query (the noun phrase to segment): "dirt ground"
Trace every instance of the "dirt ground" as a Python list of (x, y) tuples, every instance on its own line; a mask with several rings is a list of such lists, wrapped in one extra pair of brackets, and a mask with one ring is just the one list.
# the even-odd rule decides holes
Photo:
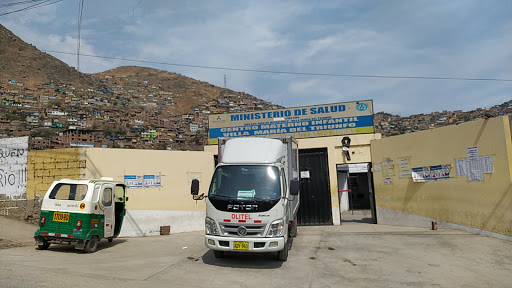
[(8, 248), (28, 246), (35, 246), (35, 241), (33, 238), (34, 233), (38, 227), (37, 225), (29, 224), (21, 220), (15, 220), (8, 218), (4, 216), (0, 216), (0, 249), (4, 249)]

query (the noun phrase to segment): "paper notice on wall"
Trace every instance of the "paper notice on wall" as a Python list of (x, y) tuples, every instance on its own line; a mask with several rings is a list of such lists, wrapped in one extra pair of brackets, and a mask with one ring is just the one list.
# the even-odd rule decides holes
[(437, 180), (446, 179), (450, 178), (449, 172), (450, 168), (450, 165), (446, 164), (448, 165), (442, 165), (430, 166), (430, 170), (431, 180)]
[(384, 183), (387, 184), (392, 184), (392, 177), (385, 177), (384, 179)]
[(478, 152), (478, 148), (477, 146), (473, 146), (471, 147), (467, 147), (467, 153), (468, 159), (477, 159), (479, 155)]
[(458, 176), (467, 175), (467, 159), (456, 159), (456, 166), (457, 174)]
[(142, 175), (124, 175), (124, 182), (126, 186), (126, 188), (142, 188), (143, 184), (143, 179)]
[(409, 160), (408, 158), (400, 158), (398, 159), (399, 167), (399, 178), (411, 178), (411, 171), (410, 167)]
[(425, 182), (430, 180), (430, 167), (418, 167), (416, 168), (412, 168), (412, 177), (414, 182)]
[(467, 163), (468, 171), (468, 181), (483, 181), (483, 174), (482, 163), (481, 159), (477, 158), (478, 159), (468, 159)]
[(381, 171), (382, 169), (382, 165), (380, 163), (376, 163), (373, 168), (374, 171)]
[(161, 187), (161, 176), (159, 175), (144, 175), (143, 177), (144, 183), (144, 187), (148, 188), (157, 187)]
[(382, 172), (384, 177), (387, 177), (394, 176), (394, 165), (382, 165)]
[(484, 156), (480, 157), (482, 163), (483, 173), (492, 173), (493, 171), (493, 157), (491, 156)]
[(300, 171), (300, 177), (301, 179), (305, 179), (310, 178), (310, 172), (308, 171)]
[(387, 165), (392, 165), (393, 164), (393, 160), (390, 158), (385, 158), (384, 160), (384, 164)]

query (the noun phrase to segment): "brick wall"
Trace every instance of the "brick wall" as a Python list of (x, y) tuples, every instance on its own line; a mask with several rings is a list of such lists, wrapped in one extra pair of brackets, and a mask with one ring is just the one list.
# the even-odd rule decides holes
[(75, 179), (84, 178), (86, 165), (85, 154), (85, 150), (78, 148), (71, 148), (67, 149), (59, 149), (36, 151), (29, 151), (27, 161), (27, 182), (26, 193), (15, 199), (0, 199), (0, 214), (10, 218), (23, 219), (28, 221), (37, 223), (39, 216), (42, 199), (53, 181), (64, 178)]
[(68, 149), (57, 149), (37, 151), (29, 151), (27, 162), (27, 187), (26, 191), (27, 195), (27, 199), (33, 199), (39, 197), (43, 197), (49, 187), (53, 181), (64, 178), (77, 179), (85, 176), (85, 166), (86, 164), (83, 150), (79, 148), (70, 148)]

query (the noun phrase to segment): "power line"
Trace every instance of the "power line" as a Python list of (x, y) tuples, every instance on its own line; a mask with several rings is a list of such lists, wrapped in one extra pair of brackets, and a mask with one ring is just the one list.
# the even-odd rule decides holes
[(30, 3), (44, 1), (42, 0), (26, 0), (28, 1), (23, 1), (15, 2), (0, 4), (0, 8), (12, 6), (25, 4)]
[[(8, 12), (0, 14), (0, 16), (3, 16), (27, 10), (31, 9), (38, 8), (53, 4), (63, 1), (64, 0), (57, 0), (53, 2), (47, 3), (48, 2), (52, 0), (44, 0), (43, 2), (39, 3), (29, 6), (25, 7), (21, 9)], [(44, 4), (45, 3), (47, 4)]]
[[(133, 62), (164, 65), (173, 66), (195, 68), (219, 70), (231, 71), (250, 72), (260, 73), (281, 74), (298, 75), (315, 76), (338, 77), (365, 78), (403, 79), (432, 80), (445, 80), (468, 81), (484, 81), (507, 82), (512, 82), (512, 79), (496, 78), (476, 78), (454, 77), (441, 77), (419, 76), (382, 75), (356, 74), (346, 74), (324, 73), (303, 72), (283, 71), (268, 70), (248, 69), (227, 67), (211, 66), (186, 64), (162, 62), (115, 57), (80, 54), (82, 56), (96, 58), (115, 60), (119, 60), (129, 62)], [(76, 55), (76, 53), (48, 50), (40, 50), (44, 52), (72, 55)]]

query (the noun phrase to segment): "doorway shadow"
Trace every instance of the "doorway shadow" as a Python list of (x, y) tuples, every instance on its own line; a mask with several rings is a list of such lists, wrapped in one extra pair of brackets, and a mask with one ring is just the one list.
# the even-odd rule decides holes
[(341, 223), (351, 222), (356, 223), (363, 223), (374, 224), (373, 219), (371, 214), (371, 210), (367, 209), (366, 210), (362, 210), (344, 211), (341, 213)]
[(348, 223), (346, 222), (355, 223), (361, 223), (374, 224), (373, 220), (372, 218), (368, 218), (352, 219), (343, 219), (342, 217), (341, 222), (342, 223)]

